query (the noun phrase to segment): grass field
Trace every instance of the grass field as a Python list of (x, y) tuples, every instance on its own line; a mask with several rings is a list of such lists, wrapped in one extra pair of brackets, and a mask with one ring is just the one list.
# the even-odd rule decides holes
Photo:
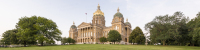
[(200, 50), (200, 47), (186, 46), (161, 46), (147, 45), (149, 46), (141, 45), (116, 45), (102, 44), (78, 44), (76, 45), (67, 45), (53, 46), (39, 46), (25, 47), (10, 48), (0, 48), (0, 50)]

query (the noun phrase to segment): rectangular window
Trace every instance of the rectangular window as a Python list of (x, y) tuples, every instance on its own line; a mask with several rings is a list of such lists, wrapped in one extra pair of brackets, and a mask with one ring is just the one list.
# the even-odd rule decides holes
[(91, 31), (91, 35), (92, 37), (92, 33)]
[(95, 37), (95, 32), (94, 35)]
[(88, 36), (89, 38), (90, 34), (88, 31)]

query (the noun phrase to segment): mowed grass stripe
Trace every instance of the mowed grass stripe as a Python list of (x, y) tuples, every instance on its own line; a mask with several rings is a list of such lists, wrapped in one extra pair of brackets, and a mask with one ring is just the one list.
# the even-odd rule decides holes
[(116, 45), (102, 44), (78, 44), (76, 45), (67, 45), (53, 46), (39, 46), (25, 47), (10, 48), (0, 48), (0, 50), (200, 50), (200, 47), (186, 46), (162, 46), (148, 45), (149, 46), (141, 45)]

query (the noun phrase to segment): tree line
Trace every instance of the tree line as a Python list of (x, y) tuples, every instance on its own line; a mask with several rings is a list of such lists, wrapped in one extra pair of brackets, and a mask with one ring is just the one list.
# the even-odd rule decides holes
[(200, 44), (200, 31), (199, 33), (200, 29), (199, 30), (200, 26), (200, 11), (196, 16), (196, 17), (190, 20), (188, 16), (187, 18), (182, 12), (176, 12), (172, 15), (163, 15), (157, 16), (150, 22), (146, 24), (145, 25), (145, 30), (147, 30), (149, 32), (150, 36), (149, 36), (150, 38), (149, 39), (151, 44), (158, 43), (162, 43), (162, 45), (180, 45), (184, 46), (182, 45), (189, 46), (199, 46)]
[(68, 38), (64, 37), (61, 39), (61, 41), (62, 45), (66, 45), (66, 42), (69, 46), (70, 44), (71, 43), (75, 44), (76, 41), (73, 39), (69, 37)]
[[(135, 43), (140, 44), (144, 44), (145, 40), (144, 34), (143, 34), (142, 30), (138, 27), (136, 27), (131, 33), (129, 37), (128, 36), (129, 40), (129, 43), (133, 43), (131, 44)], [(102, 41), (103, 44), (108, 41), (110, 42), (113, 42), (115, 45), (115, 42), (120, 42), (122, 40), (121, 35), (117, 30), (110, 30), (108, 34), (108, 37), (107, 38), (103, 37), (102, 37), (99, 39), (101, 43)]]

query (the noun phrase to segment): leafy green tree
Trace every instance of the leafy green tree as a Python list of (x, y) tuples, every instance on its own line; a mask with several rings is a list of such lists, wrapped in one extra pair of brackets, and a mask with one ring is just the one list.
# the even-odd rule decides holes
[(12, 29), (14, 30), (9, 30), (3, 33), (2, 36), (3, 37), (1, 41), (2, 43), (6, 42), (4, 43), (8, 45), (13, 44), (18, 44), (19, 43), (19, 39), (18, 41), (16, 34), (18, 31), (17, 29)]
[(33, 17), (24, 17), (20, 18), (18, 24), (17, 22), (16, 28), (17, 28), (19, 32), (16, 34), (20, 37), (17, 38), (22, 42), (23, 42), (23, 43), (25, 47), (27, 43), (32, 42), (36, 42), (38, 39), (39, 44), (40, 42), (43, 47), (43, 42), (46, 41), (46, 42), (51, 40), (53, 39), (58, 40), (62, 37), (60, 37), (61, 33), (60, 30), (58, 30), (56, 23), (51, 20), (47, 19), (43, 17), (31, 16)]
[(135, 43), (144, 44), (145, 40), (144, 34), (143, 34), (142, 30), (138, 27), (136, 27), (131, 33), (129, 37), (129, 43)]
[(69, 37), (66, 39), (66, 43), (71, 44), (69, 43), (73, 43), (73, 45), (76, 41), (73, 39)]
[(45, 42), (48, 44), (55, 44), (55, 42), (52, 38), (51, 40)]
[(31, 42), (36, 42), (36, 38), (35, 40), (36, 37), (35, 37), (37, 33), (37, 31), (35, 27), (33, 26), (37, 23), (36, 19), (37, 21), (37, 17), (35, 16), (30, 17), (30, 18), (25, 16), (25, 17), (20, 18), (18, 23), (17, 23), (16, 27), (18, 30), (17, 37), (18, 35), (17, 40), (18, 38), (23, 45), (24, 43), (25, 48), (28, 42), (28, 44)]
[(199, 47), (200, 43), (200, 31), (199, 33), (200, 29), (200, 22), (199, 24), (200, 20), (200, 12), (195, 16), (198, 16), (193, 19), (190, 19), (192, 20), (188, 22), (187, 25), (189, 28), (189, 37), (191, 37), (192, 41), (191, 39), (191, 43), (194, 47), (194, 45), (198, 45)]
[(189, 42), (190, 44), (191, 39), (190, 41), (191, 37), (188, 36), (189, 32), (188, 34), (188, 28), (187, 23), (189, 20), (189, 18), (185, 18), (187, 17), (181, 12), (175, 12), (173, 16), (172, 14), (172, 17), (181, 17), (181, 20), (177, 21), (179, 22), (174, 22), (177, 23), (175, 24), (179, 26), (178, 31), (180, 36), (175, 38), (171, 38), (166, 40), (166, 44), (173, 45), (188, 45)]
[(109, 34), (108, 32), (108, 36), (107, 40), (111, 42), (114, 42), (115, 45), (115, 42), (120, 42), (122, 40), (121, 36), (119, 32), (115, 30), (110, 30)]
[(63, 37), (61, 41), (61, 43), (65, 45), (65, 42), (66, 44), (68, 39), (65, 37)]
[(72, 38), (71, 43), (75, 44), (76, 41), (73, 39)]
[(70, 44), (72, 42), (72, 38), (68, 37), (67, 39), (67, 43)]
[(60, 30), (58, 30), (56, 23), (51, 20), (47, 19), (43, 17), (38, 17), (37, 20), (37, 24), (36, 22), (35, 26), (38, 32), (37, 31), (37, 36), (39, 36), (35, 38), (37, 38), (37, 41), (38, 39), (43, 47), (43, 42), (46, 41), (53, 39), (58, 40), (59, 40), (61, 34)]
[(180, 26), (178, 28), (178, 33), (180, 36), (176, 38), (171, 38), (167, 41), (173, 40), (174, 41), (170, 41), (176, 45), (187, 45), (187, 43), (190, 43), (190, 37), (188, 37), (189, 32), (188, 34), (188, 28), (187, 24), (189, 20), (189, 17), (187, 17), (181, 12), (175, 12), (173, 16), (172, 14), (172, 17), (179, 18), (176, 22), (175, 20), (176, 25)]
[(185, 23), (183, 22), (187, 23), (185, 22), (189, 19), (187, 18), (184, 16), (183, 16), (181, 12), (175, 12), (174, 15), (170, 16), (166, 15), (162, 16), (156, 16), (156, 18), (154, 18), (154, 20), (150, 22), (145, 25), (145, 29), (149, 31), (150, 33), (150, 37), (151, 41), (156, 41), (156, 42), (160, 41), (164, 44), (162, 45), (165, 45), (167, 40), (169, 39), (173, 39), (178, 40), (176, 39), (181, 38), (181, 36), (179, 31), (180, 25), (178, 24), (182, 22)]
[(104, 37), (102, 37), (99, 39), (101, 43), (102, 42), (104, 45), (104, 42), (107, 42), (107, 39)]

